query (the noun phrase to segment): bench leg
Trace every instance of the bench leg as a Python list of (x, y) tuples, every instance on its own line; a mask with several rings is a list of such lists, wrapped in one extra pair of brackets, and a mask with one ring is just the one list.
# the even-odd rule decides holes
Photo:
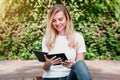
[(37, 77), (33, 78), (33, 80), (42, 80), (42, 76), (35, 76)]

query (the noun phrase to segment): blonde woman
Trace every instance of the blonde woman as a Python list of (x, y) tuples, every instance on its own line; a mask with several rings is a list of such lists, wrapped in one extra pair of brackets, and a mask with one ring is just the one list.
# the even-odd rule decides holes
[[(46, 62), (41, 62), (42, 64), (43, 69), (45, 70), (43, 75), (42, 78), (44, 80), (91, 80), (91, 77), (87, 67), (83, 60), (84, 60), (84, 54), (86, 51), (84, 39), (82, 35), (75, 31), (73, 26), (72, 19), (66, 7), (61, 4), (55, 4), (50, 10), (48, 17), (48, 21), (45, 36), (43, 37), (42, 46), (42, 51), (44, 52), (48, 52), (49, 54), (64, 53), (67, 57), (69, 59), (64, 62), (63, 63), (61, 58), (56, 58), (55, 56), (49, 59), (45, 56)], [(59, 65), (54, 65), (56, 64), (61, 64)]]

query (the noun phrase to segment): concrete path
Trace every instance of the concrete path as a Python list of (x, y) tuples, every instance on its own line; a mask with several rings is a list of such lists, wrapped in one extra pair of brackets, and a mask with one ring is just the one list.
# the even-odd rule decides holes
[[(33, 80), (33, 76), (34, 77), (42, 75), (43, 71), (43, 70), (40, 65), (40, 63), (36, 60), (14, 60), (10, 61), (0, 61), (0, 80)], [(88, 67), (93, 78), (93, 80), (120, 80), (120, 61), (111, 61), (113, 60), (108, 61), (104, 60), (106, 61), (102, 60), (91, 60), (93, 61), (87, 60), (89, 61), (85, 61)]]

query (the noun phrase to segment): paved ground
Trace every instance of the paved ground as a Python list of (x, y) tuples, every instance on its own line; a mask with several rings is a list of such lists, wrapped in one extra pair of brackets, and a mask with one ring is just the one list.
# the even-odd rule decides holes
[[(33, 80), (33, 77), (42, 75), (43, 71), (41, 68), (40, 63), (36, 60), (27, 60), (23, 61), (19, 60), (13, 60), (11, 61), (0, 61), (0, 80)], [(92, 61), (85, 61), (88, 66), (88, 67), (93, 78), (93, 80), (120, 80), (120, 61), (109, 61), (94, 60)]]

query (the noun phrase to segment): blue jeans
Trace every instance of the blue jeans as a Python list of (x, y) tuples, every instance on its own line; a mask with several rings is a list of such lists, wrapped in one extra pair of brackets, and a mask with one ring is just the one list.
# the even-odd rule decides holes
[(44, 78), (41, 80), (92, 80), (91, 77), (90, 73), (89, 72), (88, 68), (83, 60), (79, 60), (81, 61), (76, 62), (71, 68), (70, 74), (69, 75), (65, 77), (55, 78)]

